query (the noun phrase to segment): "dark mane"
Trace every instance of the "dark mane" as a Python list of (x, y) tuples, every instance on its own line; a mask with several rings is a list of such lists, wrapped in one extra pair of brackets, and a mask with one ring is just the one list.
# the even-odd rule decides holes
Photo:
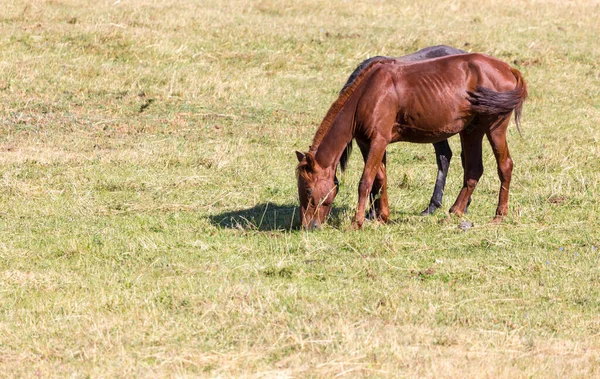
[(375, 66), (385, 63), (394, 62), (394, 59), (382, 59), (380, 60), (376, 60), (372, 62), (364, 68), (351, 84), (346, 87), (340, 94), (338, 98), (330, 107), (327, 113), (319, 127), (314, 137), (311, 145), (309, 151), (314, 152), (318, 147), (331, 127), (335, 119), (345, 104), (365, 78), (372, 72)]
[[(348, 79), (340, 92), (340, 95), (354, 82), (360, 74), (366, 68), (375, 61), (394, 59), (394, 58), (383, 56), (376, 56), (368, 59), (362, 62), (352, 73)], [(340, 167), (342, 172), (346, 171), (348, 161), (352, 151), (353, 143), (351, 139), (347, 145), (342, 154), (340, 158)]]

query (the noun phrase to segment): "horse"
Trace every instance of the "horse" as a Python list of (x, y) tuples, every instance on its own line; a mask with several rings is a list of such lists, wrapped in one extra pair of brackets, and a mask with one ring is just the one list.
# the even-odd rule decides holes
[[(447, 139), (441, 141), (433, 143), (438, 171), (432, 195), (428, 206), (421, 213), (423, 216), (432, 214), (441, 206), (449, 165), (453, 154)], [(424, 48), (414, 53), (394, 58), (406, 62), (420, 61), (449, 55), (466, 54), (466, 51), (443, 45), (439, 45)], [(374, 61), (392, 58), (384, 56), (375, 56), (360, 63), (350, 76), (340, 92), (340, 94), (352, 83), (364, 68)], [(371, 218), (376, 218), (377, 210), (380, 206), (380, 202), (378, 198), (379, 194), (371, 192), (369, 203), (372, 207), (366, 214)], [(346, 154), (351, 153), (352, 141), (347, 146)], [(461, 162), (464, 162), (464, 157), (461, 153)], [(348, 159), (340, 159), (345, 162)], [(335, 182), (338, 183), (336, 176)], [(467, 209), (470, 202), (468, 201)], [(384, 154), (384, 161), (386, 159)]]
[(335, 172), (338, 164), (344, 169), (348, 161), (347, 145), (355, 138), (365, 160), (365, 164), (358, 189), (358, 205), (351, 225), (359, 230), (364, 222), (367, 199), (370, 193), (380, 193), (377, 219), (383, 222), (389, 221), (385, 151), (389, 144), (401, 141), (416, 143), (437, 143), (459, 133), (464, 157), (463, 186), (450, 212), (458, 216), (462, 215), (483, 172), (482, 153), (482, 138), (486, 135), (496, 159), (500, 183), (499, 198), (494, 220), (500, 221), (507, 214), (509, 191), (513, 165), (506, 140), (506, 132), (512, 113), (518, 130), (523, 103), (527, 96), (527, 85), (520, 72), (504, 62), (483, 54), (474, 53), (447, 56), (423, 61), (405, 62), (394, 58), (375, 60), (367, 65), (331, 106), (314, 136), (310, 149), (307, 153), (295, 152), (299, 163), (296, 170), (302, 227), (309, 229), (320, 227), (329, 213), (338, 190), (335, 180)]

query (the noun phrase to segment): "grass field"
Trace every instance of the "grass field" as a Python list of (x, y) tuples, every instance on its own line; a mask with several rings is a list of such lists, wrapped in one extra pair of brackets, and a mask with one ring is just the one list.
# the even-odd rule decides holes
[[(161, 377), (166, 376), (323, 377), (390, 376), (449, 377), (600, 377), (600, 81), (600, 1), (503, 0), (479, 2), (456, 0), (416, 1), (217, 0), (1, 1), (0, 33), (0, 377)], [(376, 55), (403, 55), (437, 43), (490, 54), (517, 66), (528, 82), (530, 96), (524, 107), (520, 136), (512, 123), (508, 141), (515, 164), (508, 216), (500, 226), (490, 222), (496, 208), (499, 181), (489, 145), (484, 142), (484, 172), (467, 217), (475, 226), (466, 232), (457, 228), (462, 220), (446, 213), (462, 185), (458, 137), (450, 140), (454, 151), (443, 209), (431, 217), (418, 216), (429, 200), (436, 172), (432, 145), (395, 144), (387, 150), (392, 223), (385, 225), (367, 222), (361, 232), (350, 229), (363, 162), (355, 152), (334, 205), (335, 213), (324, 230), (308, 233), (298, 229), (294, 150), (306, 150), (316, 129), (350, 73), (365, 58)]]

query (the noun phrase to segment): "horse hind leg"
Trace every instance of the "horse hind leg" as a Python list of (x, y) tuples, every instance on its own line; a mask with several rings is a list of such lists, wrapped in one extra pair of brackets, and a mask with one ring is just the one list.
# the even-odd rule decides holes
[(447, 139), (433, 144), (435, 150), (438, 172), (430, 202), (427, 208), (421, 212), (421, 216), (432, 215), (442, 204), (443, 193), (445, 186), (450, 163), (452, 156), (452, 152)]
[(509, 152), (506, 136), (506, 132), (510, 120), (510, 116), (499, 120), (495, 127), (488, 130), (486, 134), (492, 148), (497, 163), (500, 186), (498, 204), (494, 220), (499, 222), (508, 212), (508, 205), (509, 191), (513, 167), (513, 162)]
[(386, 223), (389, 219), (389, 205), (387, 191), (386, 157), (386, 153), (385, 152), (381, 163), (376, 175), (370, 195), (373, 200), (372, 207), (376, 220)]
[(463, 131), (460, 133), (462, 149), (464, 155), (463, 166), (464, 175), (463, 176), (463, 186), (453, 206), (451, 207), (450, 212), (459, 216), (462, 216), (466, 210), (471, 198), (473, 192), (477, 184), (483, 173), (482, 152), (482, 142), (485, 131), (480, 125), (470, 132)]
[[(461, 151), (461, 164), (464, 171), (465, 168), (465, 158), (464, 151)], [(472, 201), (472, 195), (468, 200), (464, 212), (466, 214), (468, 213), (468, 209)]]

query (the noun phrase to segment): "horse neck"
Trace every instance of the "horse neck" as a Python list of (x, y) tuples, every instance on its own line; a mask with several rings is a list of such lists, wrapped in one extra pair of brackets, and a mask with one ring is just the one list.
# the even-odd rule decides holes
[(324, 168), (336, 167), (340, 160), (342, 154), (347, 146), (351, 141), (353, 137), (355, 123), (353, 118), (355, 105), (353, 101), (349, 101), (337, 115), (331, 126), (317, 147), (313, 146), (310, 150), (314, 150), (315, 157), (320, 166)]
[(313, 139), (310, 151), (314, 153), (317, 161), (322, 167), (330, 167), (338, 163), (343, 152), (348, 143), (352, 140), (355, 126), (354, 119), (354, 113), (359, 99), (365, 87), (363, 83), (365, 79), (370, 77), (377, 67), (390, 62), (394, 62), (394, 59), (390, 59), (382, 58), (377, 60), (371, 61), (356, 77), (350, 84), (347, 84), (338, 97), (338, 99), (332, 104)]

